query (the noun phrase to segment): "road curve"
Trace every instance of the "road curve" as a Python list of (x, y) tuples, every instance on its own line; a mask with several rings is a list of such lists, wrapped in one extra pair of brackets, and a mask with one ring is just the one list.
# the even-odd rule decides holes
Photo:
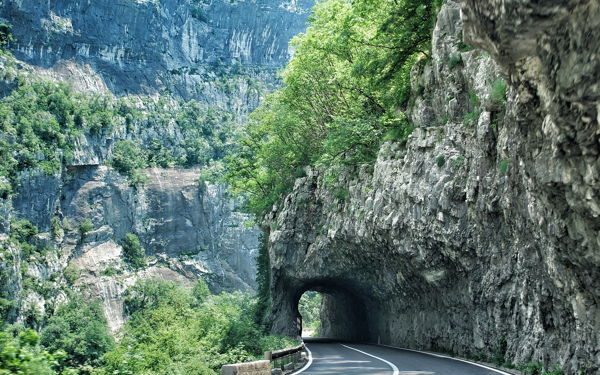
[(338, 374), (361, 375), (500, 375), (506, 373), (477, 366), (473, 364), (412, 351), (378, 346), (374, 345), (310, 342), (306, 344), (312, 355), (312, 364), (306, 368), (294, 374), (301, 375), (329, 375)]

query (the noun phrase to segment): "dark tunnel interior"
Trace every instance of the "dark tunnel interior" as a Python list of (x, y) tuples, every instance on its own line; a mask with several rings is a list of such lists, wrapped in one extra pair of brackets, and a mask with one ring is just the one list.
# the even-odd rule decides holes
[(320, 314), (321, 326), (317, 336), (313, 338), (341, 341), (362, 342), (370, 341), (370, 325), (365, 298), (360, 296), (355, 289), (341, 283), (330, 280), (319, 280), (307, 284), (296, 293), (293, 297), (293, 305), (296, 318), (295, 321), (299, 336), (302, 331), (302, 317), (299, 310), (299, 301), (303, 294), (308, 291), (316, 291), (322, 295)]

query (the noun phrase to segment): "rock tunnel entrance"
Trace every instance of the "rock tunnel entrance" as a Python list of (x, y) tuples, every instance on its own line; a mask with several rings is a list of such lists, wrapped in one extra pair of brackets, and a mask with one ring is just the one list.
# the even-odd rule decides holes
[[(330, 281), (319, 281), (321, 282), (310, 283), (301, 288), (293, 297), (293, 302), (296, 326), (298, 334), (310, 334), (312, 338), (329, 339), (344, 341), (368, 341), (370, 337), (369, 319), (368, 318), (366, 301), (354, 291), (347, 287)], [(316, 317), (319, 321), (318, 330), (313, 324)], [(319, 302), (319, 306), (315, 306), (315, 302)], [(307, 314), (312, 316), (302, 316)]]

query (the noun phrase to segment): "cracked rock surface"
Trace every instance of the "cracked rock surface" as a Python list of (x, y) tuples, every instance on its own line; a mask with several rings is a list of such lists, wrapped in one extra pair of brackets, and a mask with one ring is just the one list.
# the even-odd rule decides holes
[[(548, 367), (559, 365), (568, 374), (595, 374), (600, 368), (600, 159), (599, 93), (600, 72), (599, 5), (597, 1), (474, 1), (447, 2), (439, 15), (433, 35), (433, 57), (415, 67), (412, 76), (413, 91), (419, 95), (410, 113), (416, 128), (406, 145), (387, 143), (382, 146), (375, 164), (341, 172), (333, 185), (325, 183), (323, 170), (308, 170), (307, 176), (297, 180), (293, 192), (266, 217), (270, 224), (271, 290), (273, 301), (271, 317), (272, 331), (294, 335), (298, 332), (297, 300), (306, 289), (323, 291), (324, 334), (340, 338), (361, 338), (398, 346), (443, 351), (470, 357), (501, 357), (512, 363), (542, 362)], [(506, 100), (498, 103), (491, 91), (500, 78), (508, 83)], [(461, 58), (458, 67), (448, 64), (450, 56)], [(478, 48), (464, 50), (461, 41)], [(479, 102), (474, 105), (468, 98), (475, 94)]]

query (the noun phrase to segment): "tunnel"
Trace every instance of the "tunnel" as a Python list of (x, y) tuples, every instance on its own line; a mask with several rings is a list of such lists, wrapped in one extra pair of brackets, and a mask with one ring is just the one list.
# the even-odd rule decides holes
[(367, 342), (371, 337), (371, 325), (368, 312), (366, 299), (355, 290), (348, 286), (332, 280), (319, 280), (307, 283), (300, 288), (292, 295), (293, 319), (297, 333), (301, 335), (303, 324), (303, 318), (299, 310), (299, 302), (303, 294), (310, 291), (319, 292), (322, 296), (320, 314), (321, 326), (318, 334), (314, 338), (323, 339), (329, 339), (338, 341)]

